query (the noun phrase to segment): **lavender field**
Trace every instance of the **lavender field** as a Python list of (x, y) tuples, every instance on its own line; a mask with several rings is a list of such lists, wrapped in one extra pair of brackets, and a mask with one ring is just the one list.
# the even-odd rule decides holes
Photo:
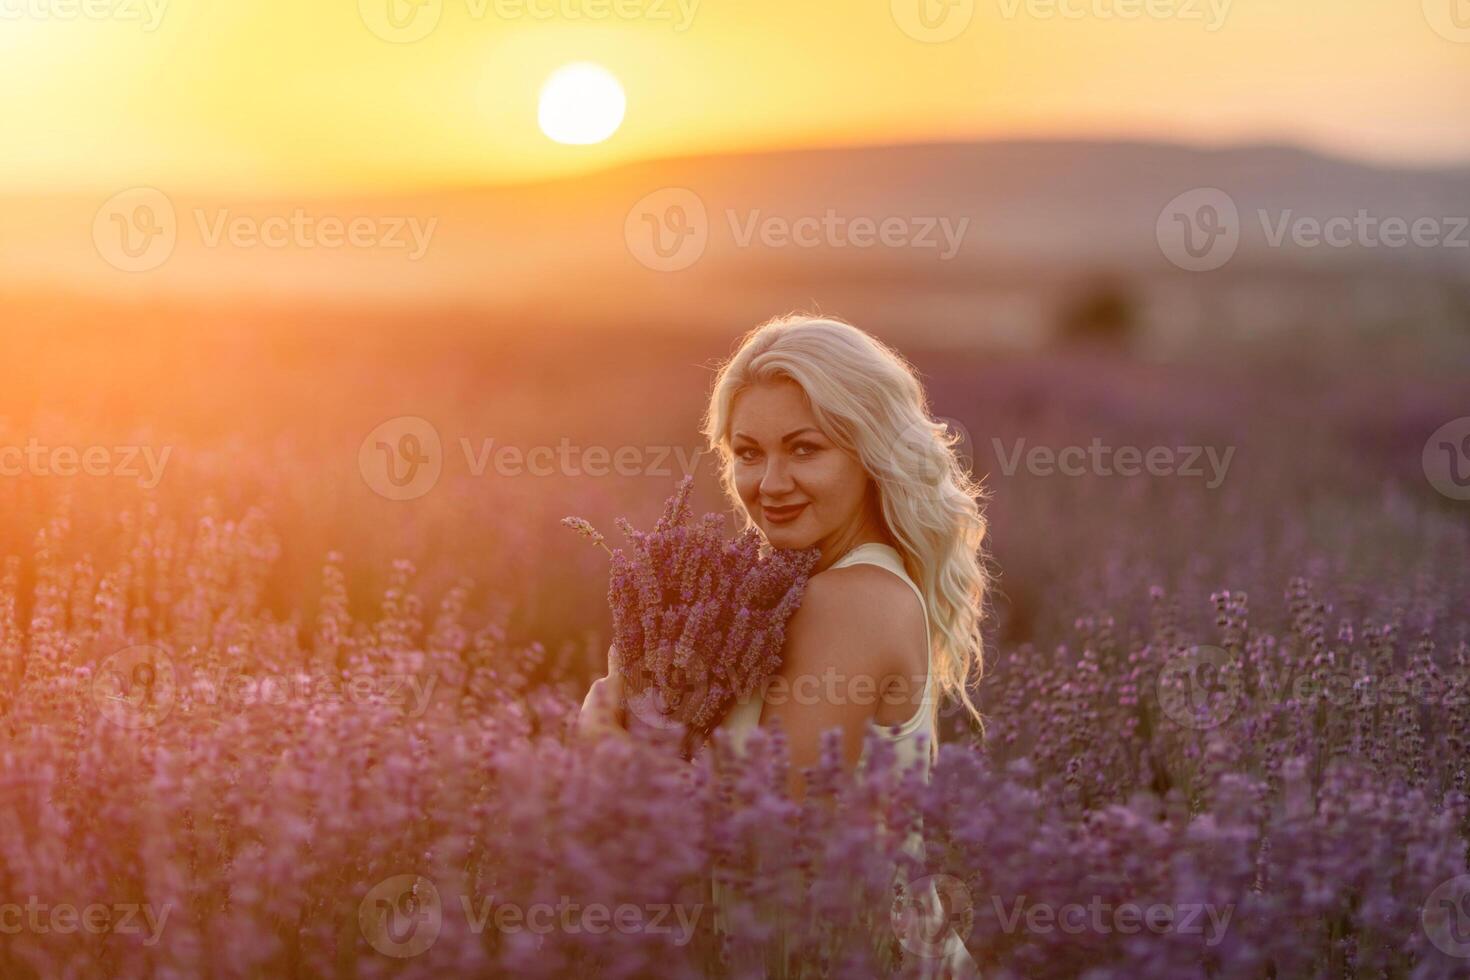
[[(1164, 362), (1097, 347), (1055, 346), (1024, 353), (911, 342), (895, 324), (870, 326), (913, 360), (990, 492), (991, 558), (997, 574), (977, 732), (950, 706), (939, 764), (928, 786), (895, 771), (854, 782), (830, 757), (804, 802), (787, 799), (781, 738), (762, 739), (747, 759), (723, 746), (689, 765), (643, 744), (580, 741), (572, 728), (587, 684), (605, 670), (607, 558), (559, 525), (566, 515), (646, 526), (684, 473), (695, 474), (697, 510), (728, 510), (696, 431), (714, 365), (747, 322), (567, 333), (546, 314), (492, 325), (465, 313), (406, 319), (261, 307), (92, 307), (33, 301), (0, 338), (0, 464), (0, 977), (921, 976), (935, 949), (886, 889), (903, 828), (922, 818), (931, 874), (984, 975), (999, 978), (1446, 978), (1470, 974), (1470, 335), (1339, 338), (1328, 323), (1296, 336), (1204, 345)], [(711, 878), (733, 894), (728, 942), (715, 933)]]

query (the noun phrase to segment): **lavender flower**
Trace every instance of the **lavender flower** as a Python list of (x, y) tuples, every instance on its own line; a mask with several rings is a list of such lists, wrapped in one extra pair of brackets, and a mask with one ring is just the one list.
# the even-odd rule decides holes
[[(679, 484), (651, 532), (638, 532), (620, 517), (618, 525), (628, 539), (628, 548), (613, 550), (608, 598), (613, 614), (614, 643), (620, 655), (628, 709), (658, 730), (682, 729), (682, 752), (688, 758), (727, 714), (736, 699), (757, 690), (780, 668), (785, 625), (799, 606), (820, 549), (774, 550), (762, 557), (759, 532), (749, 528), (730, 541), (723, 538), (723, 517), (714, 513), (693, 521), (689, 505), (694, 479), (687, 475)], [(584, 519), (569, 517), (562, 522), (600, 545), (604, 538)]]

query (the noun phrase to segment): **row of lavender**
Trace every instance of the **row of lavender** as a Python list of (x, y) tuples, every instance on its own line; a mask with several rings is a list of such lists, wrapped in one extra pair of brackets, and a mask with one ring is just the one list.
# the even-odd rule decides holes
[[(1142, 587), (1149, 618), (1081, 617), (1066, 644), (1002, 646), (980, 700), (990, 721), (984, 740), (952, 731), (929, 787), (894, 771), (854, 784), (828, 760), (803, 804), (787, 800), (779, 735), (744, 760), (722, 750), (688, 763), (618, 740), (585, 745), (572, 735), (579, 687), (546, 668), (547, 650), (508, 642), (504, 622), (473, 623), (474, 585), (463, 581), (426, 606), (408, 563), (397, 564), (380, 598), (348, 594), (341, 559), (328, 559), (320, 603), (280, 616), (263, 601), (283, 545), (259, 512), (232, 519), (207, 502), (188, 520), (145, 509), (121, 513), (104, 549), (58, 515), (37, 535), (35, 555), (6, 564), (0, 592), (0, 976), (608, 976), (917, 975), (937, 948), (888, 889), (903, 830), (922, 818), (932, 874), (957, 929), (990, 977), (1451, 977), (1470, 969), (1470, 912), (1466, 568), (1424, 564), (1414, 578), (1373, 591), (1292, 577), (1275, 598), (1217, 593), (1211, 631), (1191, 626), (1172, 595)], [(732, 897), (722, 934), (709, 890), (716, 877)]]

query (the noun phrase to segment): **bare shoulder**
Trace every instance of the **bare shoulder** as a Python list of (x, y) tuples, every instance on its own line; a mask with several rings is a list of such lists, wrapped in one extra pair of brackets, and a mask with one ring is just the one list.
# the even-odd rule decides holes
[(910, 586), (886, 569), (868, 563), (824, 570), (810, 579), (802, 603), (788, 625), (787, 660), (799, 669), (819, 671), (828, 667), (868, 673), (879, 678), (926, 668), (924, 611)]

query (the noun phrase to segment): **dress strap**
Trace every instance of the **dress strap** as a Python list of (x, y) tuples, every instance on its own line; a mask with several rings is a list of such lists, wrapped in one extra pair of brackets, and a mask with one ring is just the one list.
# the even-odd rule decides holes
[[(830, 567), (845, 567), (857, 564), (873, 564), (887, 569), (907, 583), (918, 599), (924, 616), (926, 635), (926, 648), (929, 652), (920, 707), (909, 720), (896, 726), (898, 737), (912, 736), (928, 727), (927, 735), (930, 741), (931, 760), (938, 760), (937, 719), (933, 718), (934, 710), (934, 676), (932, 646), (932, 632), (930, 628), (927, 605), (922, 592), (909, 574), (897, 549), (890, 545), (879, 542), (869, 542), (853, 547)], [(894, 726), (886, 726), (890, 732)]]
[(873, 564), (886, 568), (906, 583), (918, 598), (924, 614), (926, 634), (926, 643), (931, 641), (927, 604), (921, 590), (910, 576), (898, 551), (890, 545), (876, 542), (869, 542), (852, 548), (830, 567), (846, 567), (856, 564)]

